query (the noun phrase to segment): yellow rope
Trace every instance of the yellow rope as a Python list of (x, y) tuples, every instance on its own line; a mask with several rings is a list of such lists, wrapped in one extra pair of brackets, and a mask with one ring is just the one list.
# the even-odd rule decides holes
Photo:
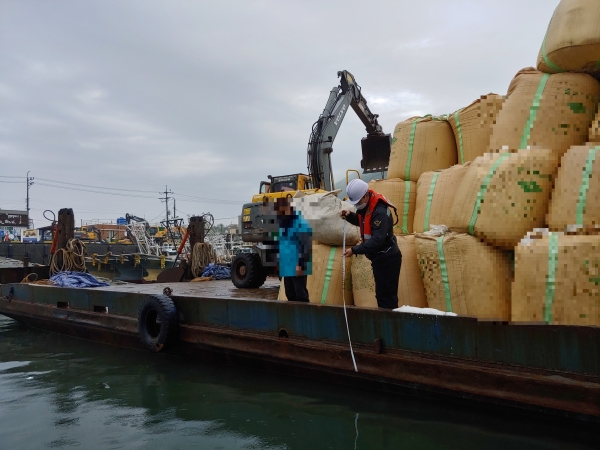
[(37, 280), (38, 276), (36, 273), (30, 273), (21, 281), (22, 285), (24, 283), (32, 283)]
[(50, 274), (54, 275), (60, 272), (71, 271), (84, 272), (86, 271), (85, 260), (85, 245), (78, 239), (72, 239), (67, 242), (67, 244), (65, 248), (58, 249), (52, 258), (50, 265)]
[(197, 277), (190, 281), (193, 282), (198, 282), (211, 281), (212, 279), (212, 277)]
[(27, 284), (46, 285), (51, 286), (55, 284), (52, 281), (48, 279), (44, 279), (38, 280), (38, 275), (34, 273), (30, 273), (20, 282), (23, 284)]
[(210, 263), (215, 263), (217, 258), (216, 253), (211, 244), (207, 242), (202, 242), (194, 244), (194, 246), (191, 264), (191, 268), (192, 274), (195, 278), (200, 277), (205, 267)]

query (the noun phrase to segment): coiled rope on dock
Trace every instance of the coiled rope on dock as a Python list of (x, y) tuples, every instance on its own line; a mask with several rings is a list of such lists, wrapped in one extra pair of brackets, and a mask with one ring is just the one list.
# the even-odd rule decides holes
[(210, 262), (215, 263), (217, 258), (216, 253), (214, 249), (210, 243), (206, 242), (199, 242), (194, 245), (192, 255), (191, 268), (192, 274), (195, 278), (201, 276), (204, 269)]
[(54, 275), (58, 273), (67, 271), (86, 272), (85, 259), (85, 245), (78, 239), (70, 239), (67, 243), (66, 247), (57, 250), (52, 257), (50, 265), (50, 274)]

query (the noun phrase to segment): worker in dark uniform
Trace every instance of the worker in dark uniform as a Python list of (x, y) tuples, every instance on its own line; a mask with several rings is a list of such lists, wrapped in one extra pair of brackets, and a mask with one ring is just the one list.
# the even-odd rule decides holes
[(393, 233), (393, 227), (396, 221), (393, 220), (390, 208), (397, 210), (384, 196), (369, 189), (367, 183), (359, 179), (354, 179), (347, 186), (348, 203), (356, 205), (357, 213), (346, 210), (340, 211), (340, 216), (352, 224), (360, 227), (362, 243), (346, 250), (344, 256), (349, 257), (355, 254), (364, 254), (371, 261), (375, 282), (376, 297), (379, 308), (393, 309), (398, 307), (398, 287), (402, 256)]

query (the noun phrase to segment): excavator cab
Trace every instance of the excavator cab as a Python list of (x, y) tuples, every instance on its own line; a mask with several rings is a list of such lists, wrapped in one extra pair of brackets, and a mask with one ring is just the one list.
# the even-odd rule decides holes
[(297, 191), (299, 188), (298, 183), (299, 185), (298, 174), (286, 176), (272, 177), (271, 192), (284, 192)]
[(285, 192), (294, 192), (300, 190), (307, 190), (312, 188), (310, 176), (303, 174), (291, 174), (293, 175), (270, 177), (271, 182), (270, 189), (270, 193)]
[(382, 172), (387, 170), (388, 168), (391, 151), (391, 134), (373, 134), (361, 139), (362, 155), (361, 166), (365, 174), (366, 173)]
[(259, 194), (266, 194), (271, 192), (271, 183), (266, 181), (261, 181), (260, 183)]
[(283, 197), (292, 197), (298, 190), (310, 193), (315, 193), (317, 190), (312, 187), (313, 184), (310, 176), (305, 174), (290, 174), (292, 175), (280, 176), (268, 176), (269, 181), (261, 181), (260, 184), (259, 194), (254, 195), (252, 199), (253, 202), (275, 201), (276, 198)]

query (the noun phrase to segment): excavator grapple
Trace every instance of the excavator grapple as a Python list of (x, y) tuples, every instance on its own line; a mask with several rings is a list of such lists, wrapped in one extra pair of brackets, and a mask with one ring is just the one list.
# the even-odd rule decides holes
[(382, 172), (387, 170), (391, 152), (391, 134), (373, 134), (361, 139), (362, 154), (361, 167), (365, 173)]

